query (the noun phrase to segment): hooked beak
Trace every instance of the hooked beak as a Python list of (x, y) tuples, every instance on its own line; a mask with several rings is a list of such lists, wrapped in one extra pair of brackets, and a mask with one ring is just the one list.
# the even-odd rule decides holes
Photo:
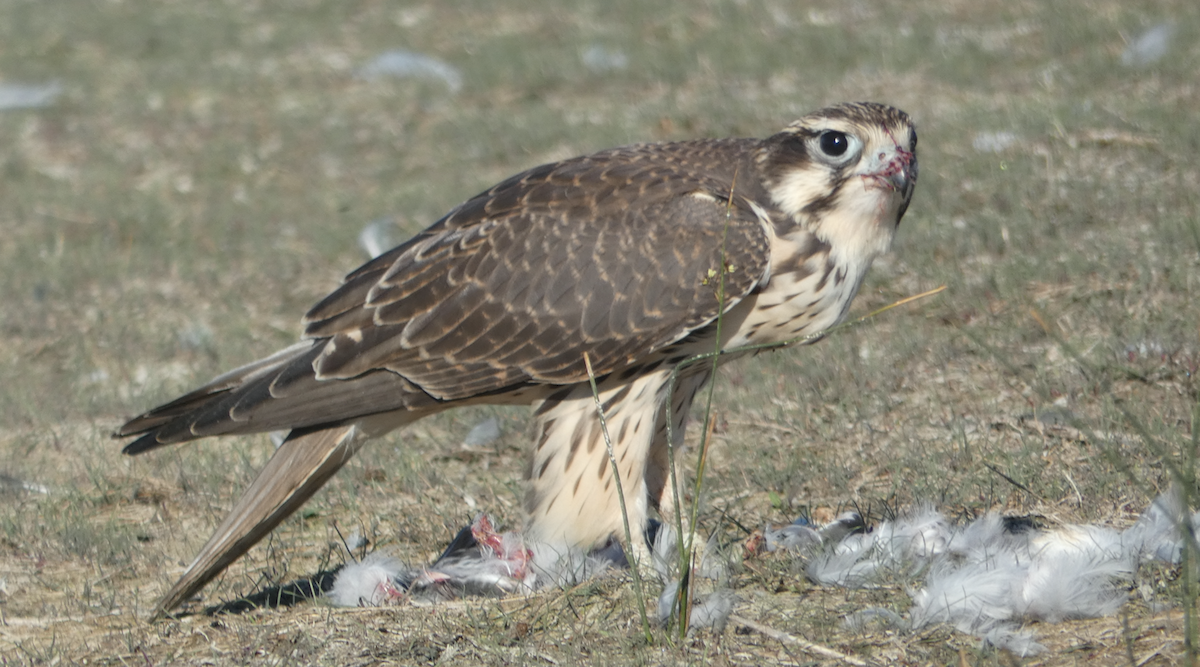
[(869, 165), (866, 173), (862, 175), (869, 187), (873, 186), (899, 193), (909, 193), (915, 184), (917, 176), (917, 164), (915, 156), (912, 152), (896, 145), (893, 149), (882, 151), (876, 155)]

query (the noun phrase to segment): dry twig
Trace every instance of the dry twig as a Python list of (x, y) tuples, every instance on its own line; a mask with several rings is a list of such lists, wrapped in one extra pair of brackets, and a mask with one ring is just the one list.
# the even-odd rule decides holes
[(871, 664), (863, 660), (830, 648), (816, 644), (770, 627), (745, 618), (739, 615), (734, 614), (729, 616), (729, 621), (743, 625), (753, 630), (778, 641), (795, 646), (806, 652), (823, 657), (837, 659), (852, 665), (864, 667)]

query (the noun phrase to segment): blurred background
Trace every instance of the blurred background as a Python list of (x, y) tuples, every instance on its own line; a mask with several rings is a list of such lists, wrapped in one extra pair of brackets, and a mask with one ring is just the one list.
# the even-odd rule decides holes
[[(564, 2), (129, 2), (57, 3), (0, 1), (0, 586), (3, 614), (33, 620), (0, 634), (0, 649), (25, 662), (74, 659), (111, 644), (114, 654), (203, 655), (138, 623), (271, 451), (267, 437), (197, 443), (129, 460), (107, 435), (126, 418), (297, 339), (300, 315), (360, 263), (435, 221), (453, 205), (514, 172), (545, 162), (631, 142), (771, 134), (810, 110), (845, 99), (882, 101), (909, 111), (919, 126), (921, 172), (917, 192), (891, 254), (876, 263), (855, 305), (857, 315), (944, 283), (948, 290), (804, 349), (771, 353), (721, 370), (714, 404), (717, 426), (704, 523), (734, 543), (762, 524), (852, 506), (896, 509), (927, 499), (966, 517), (994, 509), (1038, 514), (1050, 521), (1128, 524), (1166, 484), (1168, 466), (1192, 469), (1199, 355), (1200, 189), (1200, 6), (1193, 2), (786, 2), (771, 0)], [(209, 593), (229, 597), (330, 560), (335, 522), (421, 562), (479, 510), (517, 526), (527, 437), (526, 411), (479, 408), (438, 416), (370, 448), (308, 507)], [(741, 588), (803, 597), (817, 593), (781, 561), (746, 576)], [(780, 622), (836, 634), (836, 604), (802, 602)], [(626, 638), (615, 641), (611, 660), (659, 660)], [(1123, 656), (1110, 619), (1085, 641)], [(568, 631), (535, 624), (542, 642)], [(1153, 584), (1171, 596), (1170, 573)], [(257, 634), (242, 644), (274, 646)], [(632, 605), (608, 612), (633, 619)]]

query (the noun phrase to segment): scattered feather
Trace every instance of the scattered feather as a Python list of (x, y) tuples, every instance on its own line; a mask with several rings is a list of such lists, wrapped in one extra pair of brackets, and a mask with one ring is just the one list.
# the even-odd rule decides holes
[[(810, 579), (818, 583), (849, 588), (858, 588), (871, 584), (885, 572), (918, 569), (930, 558), (945, 552), (952, 537), (949, 525), (943, 516), (928, 506), (923, 506), (910, 516), (886, 522), (869, 533), (851, 532), (824, 552), (809, 560), (806, 571)], [(840, 532), (851, 522), (847, 517), (833, 523), (842, 525)]]
[(1028, 543), (1031, 536), (1030, 532), (1024, 528), (1015, 531), (1009, 529), (1004, 517), (996, 513), (989, 513), (956, 531), (950, 542), (950, 551), (955, 554), (970, 561), (983, 561), (998, 554), (1018, 550), (1028, 549)]
[(981, 636), (1001, 622), (1008, 621), (1016, 616), (1014, 590), (1023, 578), (1024, 570), (1020, 564), (1001, 559), (959, 566), (948, 560), (940, 562), (929, 571), (924, 587), (912, 593), (914, 605), (910, 612), (912, 629), (919, 629), (937, 623), (948, 623), (965, 632)]
[(842, 624), (843, 628), (858, 632), (864, 632), (873, 627), (877, 627), (888, 630), (907, 630), (909, 626), (901, 615), (889, 609), (878, 607), (871, 607), (850, 614), (843, 618)]
[(110, 374), (105, 369), (97, 369), (88, 373), (81, 378), (81, 384), (85, 386), (98, 385), (102, 385), (107, 384), (110, 379)]
[(842, 541), (819, 553), (808, 560), (805, 571), (810, 580), (821, 585), (848, 588), (860, 588), (875, 580), (881, 563), (871, 557), (871, 552), (874, 547), (874, 537), (869, 535), (851, 535)]
[[(1179, 529), (1184, 523), (1186, 508), (1180, 493), (1173, 488), (1159, 496), (1139, 518), (1135, 525), (1122, 534), (1122, 543), (1132, 552), (1136, 552), (1138, 560), (1153, 559), (1173, 564), (1181, 563), (1183, 540)], [(1193, 535), (1200, 531), (1200, 512), (1191, 516), (1192, 531)]]
[(435, 562), (427, 567), (408, 567), (394, 558), (377, 551), (360, 562), (348, 565), (340, 571), (328, 598), (335, 604), (341, 606), (377, 606), (393, 604), (403, 599), (425, 602), (454, 599), (466, 596), (495, 596), (531, 591), (548, 586), (570, 586), (625, 564), (624, 554), (616, 540), (590, 553), (543, 544), (527, 544), (519, 532), (496, 532), (487, 516), (481, 515), (469, 526), (462, 529)]
[(664, 524), (660, 524), (651, 542), (651, 566), (661, 582), (665, 583), (671, 581), (679, 563), (677, 534), (673, 527)]
[(1006, 131), (999, 131), (995, 132), (980, 132), (975, 135), (972, 141), (972, 146), (978, 153), (1000, 153), (1009, 148), (1017, 142), (1019, 138), (1015, 133)]
[(468, 433), (463, 440), (463, 445), (470, 447), (483, 447), (491, 444), (500, 438), (502, 434), (501, 426), (499, 420), (494, 417), (490, 417), (475, 425)]
[(719, 634), (723, 632), (737, 602), (738, 598), (732, 591), (726, 588), (721, 588), (699, 600), (692, 608), (689, 619), (689, 630), (710, 629)]
[(581, 58), (585, 66), (594, 73), (601, 73), (625, 70), (629, 65), (629, 58), (623, 51), (606, 47), (595, 43), (582, 52)]
[(877, 544), (882, 556), (887, 559), (890, 565), (901, 566), (913, 561), (923, 561), (945, 553), (952, 538), (952, 534), (949, 524), (943, 515), (935, 510), (929, 505), (923, 505), (913, 514), (905, 518), (883, 523), (875, 532)]
[(398, 229), (394, 220), (390, 218), (383, 218), (371, 222), (365, 225), (358, 236), (358, 244), (371, 259), (379, 256), (398, 245), (397, 234)]
[(381, 606), (394, 603), (404, 598), (405, 591), (396, 584), (401, 580), (406, 569), (400, 561), (380, 552), (367, 555), (362, 561), (348, 564), (339, 571), (332, 588), (326, 595), (333, 604), (346, 607)]
[(26, 481), (5, 473), (0, 473), (0, 493), (29, 492), (43, 494), (49, 494), (51, 490), (47, 487), (37, 483)]
[(679, 580), (675, 580), (668, 583), (659, 597), (655, 617), (660, 626), (666, 626), (674, 615), (676, 607), (680, 584)]
[[(914, 632), (941, 622), (980, 638), (984, 643), (1026, 658), (1046, 650), (1021, 624), (1114, 615), (1127, 599), (1126, 591), (1140, 561), (1150, 558), (1177, 558), (1182, 544), (1178, 529), (1186, 514), (1182, 498), (1173, 490), (1156, 499), (1133, 526), (1124, 531), (1093, 525), (1067, 525), (1048, 531), (1034, 521), (991, 513), (963, 525), (953, 525), (929, 504), (866, 531), (861, 516), (850, 513), (819, 529), (800, 523), (763, 531), (769, 550), (790, 550), (806, 560), (806, 573), (814, 582), (829, 586), (856, 587), (876, 585), (884, 576), (922, 578), (921, 584), (908, 590), (913, 603), (906, 618), (886, 608), (869, 608), (845, 616), (843, 627), (862, 631), (874, 626)], [(332, 603), (345, 606), (385, 605), (404, 600), (437, 600), (469, 595), (500, 595), (575, 584), (613, 568), (628, 567), (624, 551), (616, 539), (590, 552), (526, 543), (519, 532), (497, 532), (483, 515), (459, 532), (441, 556), (429, 567), (411, 568), (380, 552), (343, 568), (328, 595)], [(679, 591), (678, 537), (672, 528), (654, 523), (645, 536), (651, 544), (651, 568), (665, 585), (654, 615), (664, 625), (675, 615)], [(738, 599), (729, 588), (720, 588), (707, 594), (694, 592), (688, 631), (704, 628), (722, 631)], [(713, 537), (696, 556), (695, 578), (727, 581), (733, 565)], [(1195, 530), (1200, 527), (1199, 515), (1187, 517)]]
[[(551, 586), (565, 587), (575, 585), (612, 569), (629, 567), (625, 551), (615, 538), (588, 553), (547, 544), (525, 542), (519, 532), (496, 532), (487, 516), (482, 515), (458, 533), (432, 565), (413, 569), (378, 551), (360, 562), (345, 566), (339, 574), (327, 598), (339, 606), (381, 606), (408, 600), (417, 603), (452, 599), (465, 596), (493, 596), (532, 591)], [(666, 585), (658, 603), (656, 618), (665, 625), (673, 615), (680, 581), (670, 575), (678, 569), (677, 536), (673, 528), (653, 522), (645, 536), (652, 545), (650, 566)], [(710, 628), (722, 632), (738, 600), (731, 590), (720, 588), (705, 595), (695, 593), (688, 629)], [(727, 581), (733, 565), (719, 547), (714, 535), (696, 557), (696, 578)]]
[(212, 347), (214, 336), (213, 331), (207, 326), (201, 323), (194, 323), (177, 332), (177, 337), (182, 347), (192, 350), (197, 350), (208, 349)]
[(801, 551), (820, 545), (823, 541), (819, 532), (809, 526), (793, 523), (775, 530), (769, 525), (762, 531), (765, 542), (765, 547), (768, 552), (783, 550)]
[(49, 106), (60, 96), (63, 90), (62, 85), (56, 81), (44, 84), (0, 84), (0, 111), (6, 110), (29, 109), (41, 108)]
[(1018, 593), (1016, 611), (1025, 618), (1053, 623), (1068, 619), (1098, 618), (1114, 614), (1126, 602), (1127, 594), (1116, 588), (1117, 584), (1131, 579), (1134, 573), (1134, 564), (1121, 551), (1113, 552), (1086, 546), (1074, 551), (1063, 551), (1056, 555), (1040, 554), (1031, 561), (1021, 581), (1021, 587)]
[[(1070, 525), (1051, 530), (1038, 529), (1036, 522), (989, 514), (964, 525), (953, 526), (930, 506), (920, 506), (912, 513), (884, 523), (867, 533), (852, 533), (807, 554), (806, 573), (817, 584), (850, 588), (874, 585), (885, 576), (924, 576), (924, 584), (909, 591), (913, 601), (906, 627), (915, 631), (937, 623), (946, 623), (1023, 657), (1045, 649), (1019, 626), (1026, 621), (1053, 622), (1114, 615), (1126, 601), (1128, 585), (1141, 561), (1151, 557), (1175, 563), (1182, 544), (1179, 528), (1186, 513), (1180, 494), (1172, 490), (1155, 500), (1134, 525), (1123, 532), (1097, 525)], [(860, 629), (879, 617), (895, 624), (886, 611), (871, 609), (848, 615), (843, 624)], [(1200, 525), (1199, 513), (1191, 518), (1194, 533)]]
[(1046, 650), (1045, 646), (1035, 641), (1033, 632), (1019, 630), (1014, 626), (1004, 624), (996, 627), (986, 633), (982, 638), (986, 644), (1005, 650), (1021, 658), (1029, 657), (1040, 654)]
[(382, 53), (357, 71), (359, 77), (370, 80), (386, 77), (403, 78), (419, 78), (440, 81), (445, 84), (451, 93), (458, 93), (462, 88), (462, 75), (458, 69), (442, 60), (420, 53), (404, 50), (391, 50)]
[(1169, 22), (1162, 22), (1146, 30), (1128, 44), (1121, 57), (1122, 64), (1129, 67), (1142, 67), (1150, 65), (1160, 60), (1167, 55), (1171, 47), (1171, 42), (1175, 32), (1175, 26)]
[[(839, 541), (851, 534), (860, 534), (866, 532), (866, 524), (862, 516), (856, 512), (850, 512), (842, 513), (833, 521), (819, 529), (822, 541), (831, 543)], [(804, 525), (810, 525), (806, 521)]]
[(610, 539), (605, 545), (586, 553), (574, 548), (565, 548), (542, 544), (532, 546), (533, 555), (532, 568), (537, 578), (531, 584), (538, 589), (549, 586), (567, 587), (575, 585), (613, 569), (623, 569), (628, 567), (628, 562), (622, 545), (615, 539)]
[(344, 546), (351, 554), (356, 551), (365, 547), (368, 545), (368, 541), (356, 528), (349, 536), (345, 538)]
[[(702, 629), (711, 629), (717, 633), (722, 633), (738, 599), (731, 589), (721, 588), (694, 601), (690, 613), (688, 625), (689, 633)], [(666, 626), (674, 616), (678, 599), (680, 582), (675, 580), (667, 584), (659, 598), (656, 613), (656, 620), (661, 625)]]
[(733, 572), (734, 564), (727, 554), (720, 547), (715, 533), (708, 540), (698, 557), (695, 570), (698, 577), (719, 581), (727, 581)]

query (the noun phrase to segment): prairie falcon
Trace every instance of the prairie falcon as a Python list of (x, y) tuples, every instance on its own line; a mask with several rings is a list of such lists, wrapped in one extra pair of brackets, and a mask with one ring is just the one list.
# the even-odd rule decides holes
[(690, 355), (817, 334), (843, 319), (870, 263), (887, 248), (909, 204), (917, 177), (916, 132), (905, 112), (876, 103), (847, 103), (815, 111), (766, 139), (731, 139), (631, 145), (535, 167), (470, 198), (423, 232), (354, 271), (304, 317), (305, 341), (214, 379), (211, 383), (125, 423), (115, 436), (140, 436), (123, 449), (129, 455), (208, 436), (289, 430), (289, 435), (153, 614), (159, 618), (191, 596), (299, 507), (369, 439), (441, 410), (467, 404), (533, 404), (537, 427), (528, 475), (527, 533), (538, 541), (588, 549), (619, 533), (622, 520), (583, 355), (592, 363), (633, 527), (643, 526), (651, 509), (666, 507), (667, 451), (665, 404), (670, 399), (676, 437), (680, 437), (693, 395), (707, 381), (711, 366), (695, 365), (666, 396), (671, 369)]

